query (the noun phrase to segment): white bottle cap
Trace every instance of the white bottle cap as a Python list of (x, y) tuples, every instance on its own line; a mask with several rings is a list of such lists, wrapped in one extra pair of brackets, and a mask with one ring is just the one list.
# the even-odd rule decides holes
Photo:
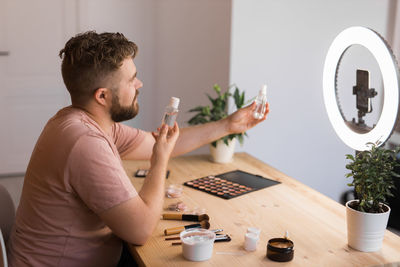
[(247, 229), (247, 233), (253, 233), (257, 235), (258, 237), (260, 234), (261, 230), (259, 228), (255, 227), (248, 227)]
[(267, 85), (265, 84), (261, 87), (263, 88), (259, 91), (259, 95), (266, 95), (267, 93)]
[(180, 101), (180, 99), (176, 97), (171, 97), (170, 99), (169, 106), (170, 106), (176, 109), (178, 108)]

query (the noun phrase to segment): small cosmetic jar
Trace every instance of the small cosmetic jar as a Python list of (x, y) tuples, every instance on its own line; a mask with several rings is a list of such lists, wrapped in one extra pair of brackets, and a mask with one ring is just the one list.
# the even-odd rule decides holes
[(246, 251), (255, 251), (257, 249), (257, 245), (259, 238), (259, 237), (256, 233), (250, 232), (249, 232), (245, 234), (245, 240), (244, 247)]
[(168, 186), (166, 190), (166, 196), (169, 198), (178, 198), (182, 196), (183, 188), (183, 186), (179, 184), (172, 184)]
[(214, 242), (216, 237), (215, 233), (209, 230), (205, 229), (188, 229), (180, 232), (180, 237), (182, 244), (182, 250), (184, 258), (191, 261), (204, 261), (210, 259), (212, 255), (213, 251)]
[(294, 255), (294, 244), (291, 240), (283, 238), (273, 238), (268, 241), (267, 248), (267, 257), (272, 260), (274, 261), (281, 262), (285, 262), (290, 261), (293, 259)]

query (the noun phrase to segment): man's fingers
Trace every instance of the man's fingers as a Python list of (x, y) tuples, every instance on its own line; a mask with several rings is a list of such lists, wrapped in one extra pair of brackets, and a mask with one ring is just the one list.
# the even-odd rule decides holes
[(179, 127), (177, 122), (175, 121), (174, 125), (173, 127), (169, 129), (167, 138), (170, 139), (176, 139), (179, 134)]
[(262, 118), (258, 120), (258, 123), (263, 121), (266, 120), (267, 116), (269, 112), (269, 106), (267, 102), (266, 107), (266, 109), (264, 114)]
[(157, 134), (157, 140), (166, 139), (168, 131), (168, 126), (164, 124), (163, 124), (160, 129), (158, 133)]
[(266, 106), (266, 111), (265, 111), (263, 119), (265, 120), (269, 112), (269, 104), (267, 101)]
[(173, 129), (174, 133), (177, 132), (179, 132), (179, 127), (177, 122), (175, 121)]
[(168, 125), (164, 124), (163, 124), (160, 131), (160, 134), (165, 135), (168, 133)]

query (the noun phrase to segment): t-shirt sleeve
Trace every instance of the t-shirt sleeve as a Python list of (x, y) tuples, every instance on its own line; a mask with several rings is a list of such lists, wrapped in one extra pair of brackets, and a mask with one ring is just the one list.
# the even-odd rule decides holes
[(137, 195), (137, 193), (124, 170), (119, 157), (113, 153), (113, 151), (108, 142), (103, 137), (87, 135), (89, 136), (82, 136), (75, 144), (69, 156), (66, 171), (66, 175), (73, 189), (86, 205), (97, 214), (107, 210), (132, 198)]
[(121, 123), (115, 123), (113, 129), (113, 135), (114, 141), (119, 153), (120, 153), (121, 157), (123, 157), (131, 151), (133, 150), (144, 140), (145, 136), (145, 132), (139, 129), (133, 128), (129, 126), (125, 125)]

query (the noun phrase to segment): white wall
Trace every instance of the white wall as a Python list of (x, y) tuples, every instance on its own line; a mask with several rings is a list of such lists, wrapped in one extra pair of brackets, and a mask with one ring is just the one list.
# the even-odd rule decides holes
[(135, 60), (138, 70), (138, 78), (143, 80), (144, 85), (140, 92), (139, 98), (140, 112), (138, 117), (126, 123), (150, 131), (155, 130), (160, 124), (164, 110), (171, 96), (181, 97), (180, 111), (178, 121), (182, 127), (191, 115), (186, 112), (194, 106), (207, 103), (205, 92), (211, 92), (214, 82), (225, 86), (229, 83), (229, 75), (231, 4), (231, 0), (170, 0), (156, 1), (141, 0), (131, 1), (119, 0), (111, 2), (106, 0), (88, 0), (79, 4), (80, 14), (80, 26), (79, 31), (94, 30), (99, 32), (106, 31), (120, 31), (139, 45), (139, 54)]
[(186, 113), (190, 109), (201, 104), (208, 104), (209, 100), (204, 93), (213, 93), (212, 87), (216, 82), (223, 86), (227, 86), (229, 82), (229, 70), (230, 44), (231, 0), (164, 0), (158, 2), (156, 21), (156, 41), (155, 56), (156, 76), (154, 77), (157, 94), (154, 98), (156, 104), (153, 110), (155, 123), (153, 127), (160, 124), (163, 111), (169, 100), (170, 96), (176, 96), (181, 98), (180, 111), (178, 122), (182, 127), (193, 114)]
[[(152, 110), (148, 103), (152, 103), (152, 95), (158, 95), (154, 87), (155, 81), (155, 66), (154, 57), (156, 45), (155, 42), (155, 32), (156, 22), (155, 15), (157, 7), (156, 1), (140, 0), (129, 1), (121, 0), (107, 1), (109, 0), (89, 0), (85, 1), (78, 1), (77, 7), (79, 15), (77, 32), (82, 32), (90, 30), (95, 30), (99, 33), (104, 32), (121, 32), (129, 39), (135, 42), (139, 47), (139, 51), (138, 55), (135, 59), (138, 73), (138, 78), (143, 81), (144, 86), (139, 95), (140, 115), (128, 123), (129, 124), (137, 127), (144, 128), (148, 128), (148, 121), (147, 114), (151, 114)], [(146, 114), (146, 116), (140, 116)]]
[[(159, 126), (166, 105), (170, 96), (181, 97), (180, 113), (177, 120), (183, 127), (190, 116), (187, 112), (190, 108), (208, 101), (203, 92), (211, 90), (214, 82), (225, 86), (229, 83), (230, 30), (231, 0), (129, 0), (88, 0), (54, 1), (53, 5), (45, 4), (51, 0), (40, 1), (41, 5), (34, 4), (28, 5), (21, 0), (16, 2), (12, 0), (0, 0), (4, 9), (0, 10), (0, 37), (0, 50), (11, 50), (11, 57), (0, 57), (0, 104), (0, 121), (7, 127), (0, 132), (0, 137), (7, 130), (10, 137), (0, 140), (0, 160), (0, 175), (10, 173), (23, 173), (28, 163), (30, 154), (43, 125), (63, 105), (69, 105), (69, 96), (62, 82), (60, 67), (61, 62), (57, 55), (67, 40), (77, 33), (90, 30), (120, 32), (139, 45), (139, 53), (135, 60), (138, 71), (138, 76), (144, 83), (139, 96), (140, 113), (136, 118), (125, 123), (151, 132)], [(18, 112), (11, 112), (4, 108), (4, 91), (6, 70), (9, 65), (5, 65), (6, 59), (13, 62), (16, 70), (24, 70), (33, 64), (33, 72), (41, 66), (51, 70), (51, 77), (46, 77), (36, 86), (27, 82), (18, 92), (26, 97), (14, 98), (22, 108), (18, 108)], [(19, 49), (24, 53), (21, 62), (12, 59), (17, 54), (15, 47), (6, 47), (5, 31), (13, 35), (13, 44), (23, 44), (29, 48)], [(26, 20), (30, 27), (12, 27), (14, 21), (22, 14), (32, 11), (38, 11)], [(56, 89), (62, 92), (61, 102), (46, 100), (47, 92), (52, 92)], [(25, 109), (33, 100), (36, 108), (41, 110), (40, 117), (35, 113), (25, 114)], [(40, 28), (40, 40), (46, 40), (46, 46), (40, 45), (39, 41), (34, 42), (28, 41), (32, 34), (38, 34)], [(4, 158), (14, 163), (17, 167), (5, 168)], [(48, 18), (58, 17), (63, 23), (48, 23)], [(34, 65), (38, 58), (48, 59), (44, 64)], [(9, 151), (17, 150), (14, 142), (20, 145), (12, 160)], [(18, 82), (31, 76), (27, 75), (18, 78)], [(35, 10), (48, 5), (48, 9), (42, 8), (42, 12)], [(57, 88), (50, 80), (57, 80)], [(18, 8), (9, 8), (13, 2)], [(27, 90), (35, 93), (26, 95)], [(37, 56), (33, 51), (41, 51)], [(36, 30), (26, 32), (31, 28)], [(54, 49), (46, 50), (49, 46)], [(28, 140), (22, 144), (21, 140)], [(61, 35), (62, 39), (56, 39)]]
[[(230, 82), (235, 83), (241, 88), (246, 90), (247, 97), (255, 96), (263, 83), (268, 83), (268, 96), (270, 104), (270, 114), (266, 122), (248, 132), (250, 136), (242, 149), (289, 175), (314, 188), (337, 201), (342, 192), (349, 189), (346, 185), (350, 180), (345, 179), (345, 154), (354, 152), (337, 137), (328, 119), (323, 102), (322, 87), (322, 75), (325, 56), (332, 41), (339, 32), (350, 26), (364, 26), (372, 28), (385, 37), (388, 31), (387, 26), (389, 1), (379, 0), (331, 0), (327, 1), (313, 0), (282, 0), (278, 1), (242, 0), (233, 0), (230, 75)], [(354, 82), (344, 82), (351, 88), (355, 84), (355, 70), (351, 68), (348, 77)], [(364, 67), (375, 64), (371, 58)], [(380, 87), (379, 77), (373, 86)], [(377, 101), (378, 109), (380, 104), (378, 97)], [(358, 55), (358, 60), (365, 60)]]
[[(82, 1), (71, 1), (70, 16), (76, 17), (76, 32), (94, 29), (98, 31), (120, 31), (139, 45), (140, 52), (135, 61), (144, 84), (139, 97), (140, 113), (138, 117), (127, 123), (148, 130), (154, 130), (158, 125), (169, 96), (179, 96), (182, 100), (178, 121), (182, 127), (190, 116), (186, 111), (196, 105), (208, 103), (205, 92), (211, 92), (213, 83), (220, 83), (223, 87), (233, 82), (246, 91), (248, 99), (255, 95), (262, 83), (268, 83), (271, 112), (267, 121), (249, 132), (250, 138), (246, 139), (243, 147), (237, 150), (244, 150), (334, 199), (338, 199), (340, 194), (346, 187), (344, 154), (353, 152), (339, 140), (328, 121), (322, 99), (322, 70), (325, 56), (331, 42), (340, 31), (350, 26), (359, 25), (371, 27), (386, 36), (389, 29), (387, 25), (390, 0), (321, 1), (317, 0), (263, 0), (234, 0), (231, 7), (231, 0), (143, 0), (125, 1), (90, 0)], [(15, 116), (22, 125), (23, 117)], [(372, 86), (379, 87), (379, 80)], [(208, 153), (207, 148), (199, 151)], [(70, 35), (74, 34), (73, 30), (69, 30)], [(31, 134), (27, 131), (20, 134)]]

